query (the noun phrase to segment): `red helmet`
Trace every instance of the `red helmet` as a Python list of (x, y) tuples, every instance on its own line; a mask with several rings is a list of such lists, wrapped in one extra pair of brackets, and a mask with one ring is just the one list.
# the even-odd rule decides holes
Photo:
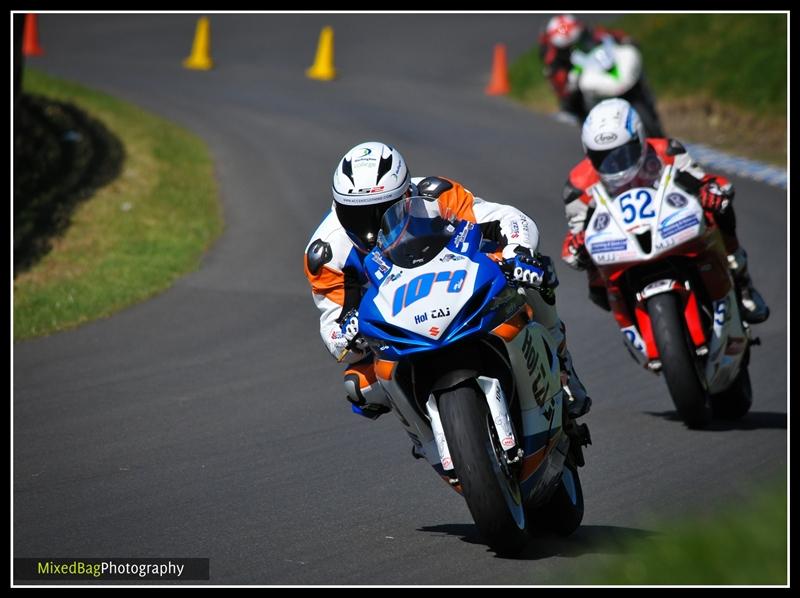
[(545, 32), (547, 40), (553, 45), (559, 48), (565, 48), (571, 46), (578, 40), (584, 29), (584, 25), (570, 14), (554, 16), (547, 24)]

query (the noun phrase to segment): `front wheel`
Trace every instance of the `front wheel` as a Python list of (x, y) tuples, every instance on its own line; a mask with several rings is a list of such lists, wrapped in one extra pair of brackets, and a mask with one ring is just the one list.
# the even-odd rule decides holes
[(647, 300), (647, 310), (651, 318), (654, 337), (660, 356), (662, 368), (671, 396), (679, 415), (689, 428), (703, 428), (710, 422), (712, 413), (709, 394), (704, 383), (704, 374), (697, 358), (683, 318), (679, 298), (672, 293), (660, 293)]
[(447, 442), (467, 505), (480, 532), (491, 548), (502, 554), (517, 554), (527, 543), (526, 521), (521, 491), (516, 477), (506, 464), (484, 395), (471, 384), (465, 384), (443, 392), (439, 397), (438, 408)]

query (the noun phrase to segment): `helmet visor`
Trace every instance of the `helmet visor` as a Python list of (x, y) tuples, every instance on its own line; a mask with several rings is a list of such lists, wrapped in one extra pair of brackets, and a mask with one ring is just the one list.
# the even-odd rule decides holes
[(629, 141), (624, 145), (608, 150), (588, 150), (587, 154), (592, 164), (597, 172), (602, 175), (611, 175), (624, 172), (638, 163), (642, 155), (642, 146), (638, 137)]
[(336, 215), (346, 232), (357, 248), (366, 253), (370, 251), (375, 245), (382, 217), (385, 212), (397, 199), (370, 205), (346, 205), (335, 202)]

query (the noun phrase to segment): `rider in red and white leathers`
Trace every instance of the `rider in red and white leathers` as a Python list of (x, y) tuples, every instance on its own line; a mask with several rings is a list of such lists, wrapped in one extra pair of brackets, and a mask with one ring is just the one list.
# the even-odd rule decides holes
[(400, 198), (420, 195), (436, 199), (440, 214), (444, 219), (455, 218), (478, 223), (484, 238), (496, 242), (496, 258), (514, 266), (515, 277), (526, 282), (539, 281), (538, 289), (529, 289), (526, 293), (537, 321), (547, 328), (558, 344), (563, 376), (570, 395), (569, 411), (575, 418), (588, 412), (591, 402), (574, 369), (564, 333), (565, 327), (556, 313), (554, 288), (557, 280), (551, 259), (537, 253), (539, 234), (536, 224), (522, 212), (510, 206), (488, 202), (474, 195), (460, 184), (444, 177), (411, 178), (404, 159), (396, 149), (379, 142), (368, 142), (357, 145), (346, 153), (335, 170), (332, 190), (334, 199), (331, 209), (312, 236), (304, 257), (304, 270), (311, 286), (313, 299), (320, 311), (320, 334), (331, 355), (349, 364), (343, 376), (348, 400), (359, 407), (363, 414), (373, 418), (390, 410), (388, 400), (376, 380), (372, 355), (358, 332), (358, 306), (368, 282), (363, 272), (363, 259), (375, 244), (383, 213)]
[(737, 238), (735, 216), (733, 208), (734, 187), (725, 177), (704, 172), (693, 160), (680, 142), (666, 138), (646, 138), (642, 124), (635, 110), (624, 100), (617, 98), (601, 102), (592, 109), (582, 128), (582, 142), (586, 156), (570, 173), (563, 194), (569, 230), (563, 242), (562, 259), (573, 268), (588, 271), (590, 300), (608, 311), (610, 306), (606, 288), (585, 247), (585, 228), (596, 205), (589, 189), (601, 180), (613, 196), (629, 188), (651, 185), (659, 180), (664, 165), (673, 165), (676, 171), (675, 182), (689, 192), (698, 195), (704, 208), (706, 218), (717, 224), (722, 235), (728, 255), (728, 261), (736, 287), (742, 316), (748, 323), (760, 323), (768, 318), (769, 309), (760, 294), (754, 287), (748, 271), (746, 253)]

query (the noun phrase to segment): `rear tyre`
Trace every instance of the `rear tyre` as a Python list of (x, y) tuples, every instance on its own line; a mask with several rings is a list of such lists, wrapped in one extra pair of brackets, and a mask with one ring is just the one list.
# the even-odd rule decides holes
[(439, 397), (438, 406), (445, 435), (458, 478), (463, 490), (463, 495), (479, 531), (490, 547), (500, 554), (514, 555), (520, 552), (527, 542), (526, 521), (521, 491), (516, 477), (503, 460), (503, 450), (498, 441), (485, 397), (470, 383), (443, 392)]
[(662, 368), (671, 396), (679, 415), (689, 428), (703, 428), (710, 422), (712, 414), (709, 394), (706, 388), (703, 371), (695, 354), (694, 347), (685, 325), (678, 297), (672, 293), (661, 293), (647, 300), (647, 310), (651, 319), (655, 340), (660, 356)]
[(537, 512), (541, 527), (565, 537), (573, 533), (581, 524), (584, 512), (584, 504), (582, 488), (577, 469), (570, 464), (565, 463), (558, 486), (547, 504)]
[(749, 410), (752, 404), (752, 390), (748, 368), (744, 365), (736, 378), (729, 388), (722, 392), (711, 396), (711, 402), (714, 415), (722, 419), (733, 420), (743, 417)]

